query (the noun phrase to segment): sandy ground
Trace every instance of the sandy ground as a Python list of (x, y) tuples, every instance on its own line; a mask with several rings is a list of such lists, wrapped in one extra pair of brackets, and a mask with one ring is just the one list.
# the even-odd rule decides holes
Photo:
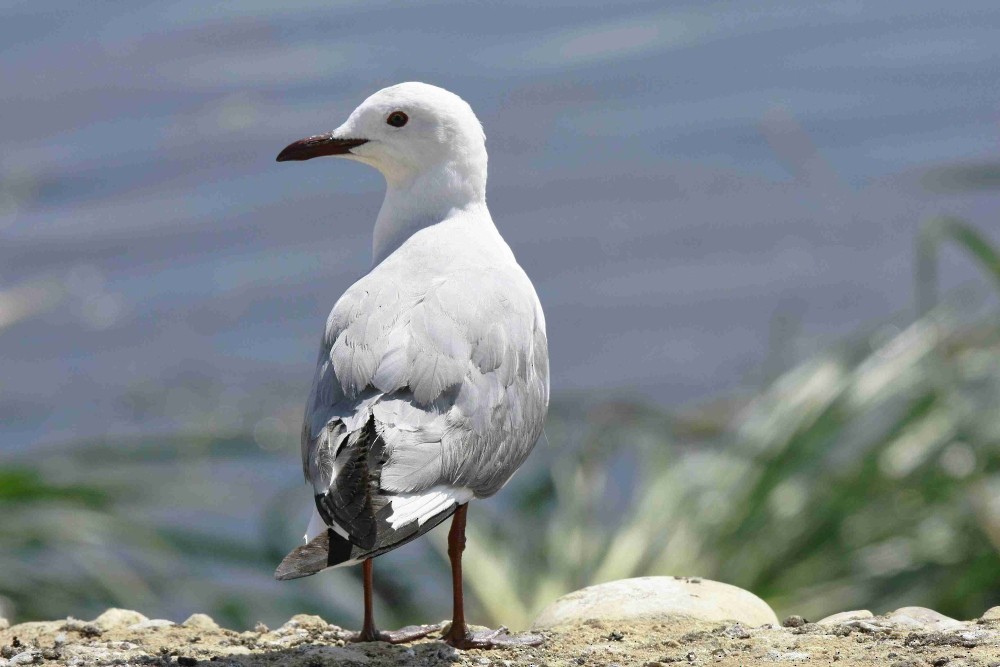
[(457, 651), (437, 640), (423, 640), (409, 645), (357, 644), (346, 642), (349, 632), (313, 616), (297, 616), (275, 631), (259, 625), (255, 630), (242, 632), (220, 628), (206, 616), (196, 615), (181, 625), (156, 620), (150, 621), (135, 612), (115, 611), (91, 622), (73, 620), (23, 624), (0, 631), (0, 666), (29, 664), (90, 665), (203, 665), (216, 667), (278, 665), (318, 667), (322, 665), (366, 665), (373, 667), (410, 665), (595, 666), (717, 665), (721, 666), (787, 664), (885, 665), (890, 667), (961, 666), (1000, 667), (1000, 621), (972, 621), (951, 632), (899, 630), (879, 627), (877, 619), (827, 627), (807, 622), (797, 627), (747, 628), (738, 624), (702, 623), (682, 620), (629, 626), (592, 621), (581, 626), (547, 632), (545, 645), (535, 648)]

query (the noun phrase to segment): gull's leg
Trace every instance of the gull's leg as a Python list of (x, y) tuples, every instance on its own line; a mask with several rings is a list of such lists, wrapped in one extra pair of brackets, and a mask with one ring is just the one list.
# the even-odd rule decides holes
[(453, 622), (442, 638), (448, 644), (459, 649), (482, 648), (495, 648), (509, 646), (536, 646), (542, 643), (544, 638), (539, 635), (523, 634), (512, 635), (502, 626), (496, 630), (486, 630), (471, 632), (465, 620), (462, 569), (462, 556), (466, 543), (465, 529), (466, 525), (467, 503), (458, 507), (453, 517), (448, 539), (448, 554), (451, 562), (453, 591)]
[(373, 598), (373, 559), (369, 558), (363, 561), (364, 611), (364, 618), (362, 630), (350, 639), (355, 642), (362, 642), (381, 641), (395, 644), (407, 642), (424, 637), (442, 628), (442, 624), (413, 626), (407, 626), (394, 631), (379, 631), (376, 627), (374, 621)]
[(448, 538), (448, 553), (451, 564), (453, 593), (453, 620), (450, 628), (443, 638), (450, 644), (459, 648), (465, 648), (461, 645), (468, 637), (469, 633), (464, 614), (464, 603), (462, 569), (462, 554), (466, 544), (465, 529), (466, 523), (467, 503), (459, 506), (454, 514)]
[(378, 641), (380, 633), (376, 628), (374, 623), (373, 600), (373, 559), (365, 559), (362, 564), (363, 578), (364, 617), (362, 630), (352, 640), (360, 642)]

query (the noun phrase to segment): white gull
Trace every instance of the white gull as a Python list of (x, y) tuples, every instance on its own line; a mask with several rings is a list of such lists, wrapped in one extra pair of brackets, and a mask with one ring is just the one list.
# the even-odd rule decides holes
[(454, 514), (448, 545), (453, 569), (455, 616), (444, 640), (459, 648), (537, 642), (537, 637), (470, 632), (465, 622), (460, 583), (467, 502), (496, 494), (528, 456), (541, 432), (549, 397), (547, 340), (543, 313), (532, 285), (493, 223), (485, 198), (487, 159), (483, 129), (469, 105), (451, 92), (422, 83), (404, 83), (381, 90), (367, 99), (335, 131), (295, 142), (282, 151), (277, 161), (305, 160), (321, 156), (338, 156), (372, 165), (384, 175), (388, 187), (373, 232), (373, 269), (339, 297), (328, 319), (301, 435), (304, 473), (315, 493), (315, 509), (303, 545), (288, 554), (275, 573), (278, 579), (300, 578), (337, 565), (364, 563), (365, 621), (359, 640), (403, 641), (429, 633), (435, 625), (388, 633), (375, 630), (371, 605), (372, 559), (419, 536)]

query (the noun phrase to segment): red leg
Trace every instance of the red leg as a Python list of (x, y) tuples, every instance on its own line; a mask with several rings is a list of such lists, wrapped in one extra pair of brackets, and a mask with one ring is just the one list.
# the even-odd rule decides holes
[(503, 626), (497, 630), (470, 632), (465, 619), (462, 568), (462, 554), (466, 545), (465, 531), (466, 527), (467, 503), (459, 506), (454, 515), (448, 539), (448, 552), (452, 570), (453, 600), (453, 621), (449, 629), (442, 638), (448, 644), (459, 649), (482, 648), (494, 648), (506, 646), (538, 646), (544, 641), (540, 635), (510, 635)]
[(462, 554), (466, 545), (465, 529), (466, 525), (467, 503), (458, 507), (453, 517), (448, 539), (448, 553), (451, 564), (452, 574), (453, 600), (453, 621), (450, 629), (443, 637), (447, 643), (457, 647), (464, 642), (469, 633), (464, 614), (464, 604), (462, 566)]
[(363, 579), (364, 617), (362, 631), (356, 636), (355, 641), (363, 642), (378, 641), (380, 632), (376, 628), (374, 623), (373, 602), (373, 559), (365, 559), (362, 564), (363, 574)]
[(379, 631), (374, 624), (373, 599), (373, 559), (366, 559), (363, 563), (364, 609), (364, 618), (362, 631), (352, 637), (352, 641), (361, 642), (381, 641), (396, 644), (410, 641), (421, 638), (441, 629), (441, 624), (431, 625), (409, 626), (393, 631)]

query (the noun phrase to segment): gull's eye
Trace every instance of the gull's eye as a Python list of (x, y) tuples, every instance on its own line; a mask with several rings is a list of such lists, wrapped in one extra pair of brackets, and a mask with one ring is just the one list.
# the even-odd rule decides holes
[(408, 121), (408, 116), (401, 111), (395, 111), (390, 113), (386, 120), (387, 124), (398, 128), (404, 126)]

